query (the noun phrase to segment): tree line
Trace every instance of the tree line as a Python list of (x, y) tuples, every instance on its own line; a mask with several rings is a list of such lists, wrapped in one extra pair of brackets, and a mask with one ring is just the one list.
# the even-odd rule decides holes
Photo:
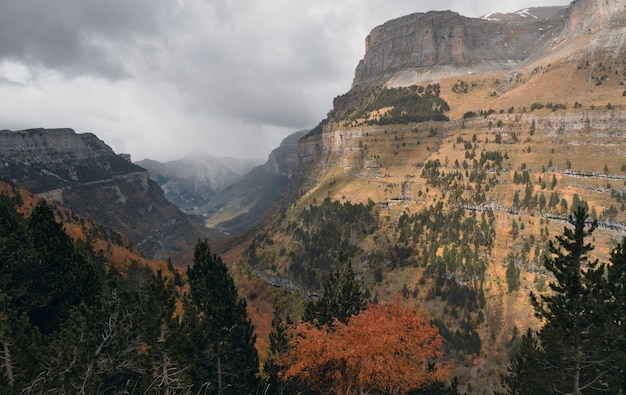
[(48, 203), (41, 200), (26, 217), (19, 197), (1, 194), (0, 203), (0, 394), (239, 394), (256, 393), (260, 383), (258, 376), (259, 364), (252, 324), (247, 316), (245, 302), (238, 297), (234, 283), (220, 257), (212, 253), (206, 241), (199, 241), (195, 249), (193, 264), (188, 267), (185, 293), (181, 296), (167, 276), (134, 262), (122, 274), (87, 242), (69, 237)]

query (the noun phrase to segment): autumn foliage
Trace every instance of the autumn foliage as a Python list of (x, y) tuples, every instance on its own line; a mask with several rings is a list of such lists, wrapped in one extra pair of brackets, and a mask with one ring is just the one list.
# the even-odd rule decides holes
[(343, 395), (378, 392), (396, 394), (422, 387), (433, 382), (445, 380), (448, 376), (448, 369), (435, 360), (442, 355), (441, 347), (443, 340), (436, 327), (430, 324), (429, 319), (423, 312), (417, 312), (413, 307), (403, 306), (402, 301), (399, 297), (390, 305), (372, 304), (363, 312), (350, 318), (346, 325), (336, 320), (331, 327), (325, 326), (317, 327), (309, 322), (303, 322), (293, 329), (291, 349), (286, 356), (286, 368), (282, 373), (284, 379), (296, 378), (304, 382), (312, 389), (325, 393), (329, 391)]

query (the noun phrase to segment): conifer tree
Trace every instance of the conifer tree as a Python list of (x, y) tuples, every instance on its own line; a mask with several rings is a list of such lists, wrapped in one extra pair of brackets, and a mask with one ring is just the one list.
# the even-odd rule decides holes
[(554, 277), (554, 281), (550, 283), (551, 293), (540, 296), (531, 293), (531, 300), (536, 316), (545, 323), (537, 334), (541, 347), (536, 346), (529, 333), (523, 341), (524, 346), (509, 368), (509, 375), (502, 380), (509, 394), (529, 393), (528, 383), (532, 383), (533, 388), (542, 393), (567, 393), (576, 395), (586, 393), (613, 393), (610, 382), (615, 370), (615, 364), (612, 353), (608, 354), (605, 346), (607, 314), (606, 302), (607, 292), (606, 284), (603, 279), (604, 265), (599, 265), (597, 260), (590, 262), (588, 254), (594, 247), (584, 240), (592, 235), (597, 226), (595, 220), (588, 225), (589, 219), (585, 205), (579, 205), (569, 220), (574, 229), (566, 227), (562, 235), (556, 238), (557, 243), (550, 242), (549, 250), (552, 255), (544, 258), (544, 266)]
[(20, 393), (21, 390), (30, 379), (38, 360), (37, 351), (39, 343), (38, 332), (32, 328), (26, 315), (17, 313), (10, 305), (10, 300), (8, 295), (0, 288), (0, 394), (7, 394)]
[(76, 251), (72, 239), (65, 233), (62, 223), (56, 222), (53, 211), (43, 199), (34, 209), (28, 221), (28, 228), (30, 232), (36, 256), (36, 264), (29, 267), (26, 274), (30, 279), (28, 292), (30, 300), (26, 303), (31, 322), (39, 328), (43, 334), (48, 334), (59, 330), (63, 321), (69, 317), (70, 309), (84, 302), (89, 305), (94, 303), (99, 293), (99, 280), (98, 273), (88, 260)]
[(285, 321), (282, 319), (280, 310), (276, 308), (272, 322), (272, 331), (269, 336), (269, 356), (264, 365), (263, 371), (266, 376), (267, 388), (267, 393), (272, 394), (281, 395), (289, 392), (291, 382), (282, 378), (279, 373), (285, 368), (285, 357), (290, 348), (288, 343), (292, 340), (289, 331), (289, 327), (292, 323), (288, 315)]
[(187, 356), (194, 385), (194, 390), (214, 394), (244, 394), (253, 393), (257, 388), (258, 356), (255, 346), (255, 337), (252, 324), (247, 315), (245, 301), (239, 298), (233, 281), (221, 257), (211, 252), (208, 241), (198, 241), (195, 249), (194, 262), (187, 272), (190, 289), (184, 301), (184, 329), (189, 337)]
[(510, 393), (518, 395), (534, 395), (543, 393), (546, 389), (546, 383), (549, 382), (544, 366), (545, 356), (542, 349), (540, 347), (538, 339), (534, 336), (532, 331), (529, 328), (527, 333), (519, 339), (518, 345), (507, 370), (508, 374), (502, 377), (502, 383), (505, 388), (509, 389)]
[(27, 288), (30, 280), (30, 268), (36, 264), (36, 260), (31, 235), (27, 227), (27, 223), (23, 216), (17, 211), (18, 205), (16, 199), (5, 194), (0, 194), (0, 289), (5, 292), (9, 303), (18, 313), (25, 312), (29, 292)]
[(167, 281), (159, 269), (156, 274), (152, 274), (146, 290), (146, 294), (141, 309), (141, 336), (146, 349), (144, 354), (146, 365), (143, 369), (142, 387), (164, 395), (176, 393), (187, 389), (187, 378), (182, 365), (175, 358), (176, 352), (178, 319), (174, 316), (175, 310), (175, 291), (172, 283)]
[(364, 310), (366, 306), (358, 280), (355, 278), (351, 262), (341, 253), (336, 262), (339, 266), (335, 270), (331, 270), (328, 279), (325, 283), (323, 296), (319, 300), (309, 302), (304, 313), (303, 320), (312, 323), (317, 319), (317, 325), (331, 325), (336, 318), (339, 322), (346, 323), (350, 317)]
[(608, 317), (605, 330), (603, 354), (610, 357), (614, 363), (614, 368), (611, 372), (611, 378), (609, 381), (609, 387), (613, 392), (617, 393), (621, 391), (622, 394), (626, 393), (626, 238), (623, 238), (611, 253), (610, 263), (607, 267), (606, 274), (606, 290), (601, 299), (606, 307)]

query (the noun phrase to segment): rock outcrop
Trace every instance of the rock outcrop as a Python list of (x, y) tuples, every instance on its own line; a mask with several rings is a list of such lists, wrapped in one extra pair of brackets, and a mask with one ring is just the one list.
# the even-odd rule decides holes
[(133, 173), (139, 173), (145, 188), (147, 188), (147, 172), (118, 155), (108, 146), (91, 133), (77, 134), (72, 129), (31, 129), (15, 132), (4, 130), (0, 132), (0, 173), (6, 180), (26, 188), (35, 193), (45, 193), (52, 190), (108, 179)]
[(356, 68), (353, 88), (382, 85), (398, 73), (405, 73), (409, 70), (427, 70), (430, 75), (440, 72), (461, 74), (469, 72), (510, 71), (522, 66), (524, 61), (530, 58), (540, 59), (545, 52), (559, 50), (558, 46), (568, 47), (565, 42), (579, 36), (610, 32), (609, 41), (616, 41), (609, 47), (620, 48), (625, 43), (623, 28), (626, 23), (625, 3), (621, 0), (575, 0), (567, 7), (547, 7), (525, 10), (511, 14), (492, 14), (484, 18), (469, 18), (450, 11), (418, 13), (395, 19), (373, 29), (365, 41), (366, 54)]
[(587, 34), (594, 33), (613, 26), (623, 25), (626, 21), (626, 5), (623, 0), (576, 0), (571, 3), (569, 10), (569, 16), (564, 34), (569, 35)]
[(269, 166), (273, 173), (277, 175), (291, 177), (292, 173), (299, 163), (298, 150), (298, 145), (301, 138), (310, 130), (301, 130), (290, 135), (283, 140), (278, 148), (274, 149), (269, 156), (266, 165)]
[(410, 69), (429, 68), (449, 66), (463, 68), (477, 68), (508, 69), (527, 58), (531, 50), (550, 34), (555, 27), (554, 18), (559, 18), (558, 13), (549, 18), (509, 18), (505, 20), (469, 18), (450, 11), (411, 14), (388, 22), (373, 29), (366, 39), (366, 52), (356, 69), (353, 87), (365, 84), (380, 84), (396, 72)]

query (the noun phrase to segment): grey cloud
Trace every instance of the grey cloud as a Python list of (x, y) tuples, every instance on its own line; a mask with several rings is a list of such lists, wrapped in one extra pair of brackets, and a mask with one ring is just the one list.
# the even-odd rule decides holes
[[(331, 108), (333, 97), (344, 93), (350, 88), (356, 65), (365, 52), (365, 37), (375, 26), (402, 15), (434, 9), (451, 9), (468, 16), (477, 16), (492, 11), (513, 11), (532, 4), (533, 0), (514, 1), (488, 0), (473, 2), (462, 0), (418, 1), (412, 0), (318, 0), (309, 1), (278, 0), (0, 0), (0, 63), (9, 60), (27, 68), (35, 81), (23, 82), (23, 87), (0, 73), (0, 97), (9, 106), (0, 120), (0, 128), (45, 126), (50, 127), (63, 126), (74, 127), (79, 131), (92, 131), (134, 156), (174, 159), (183, 155), (185, 147), (196, 151), (199, 145), (216, 154), (224, 153), (263, 156), (288, 133), (318, 124)], [(544, 4), (565, 4), (568, 0), (543, 0)]]
[(116, 55), (116, 47), (131, 44), (137, 34), (144, 35), (154, 34), (159, 31), (162, 18), (168, 11), (158, 7), (162, 2), (146, 0), (102, 0), (22, 0), (18, 1), (2, 0), (0, 16), (0, 57), (41, 67), (60, 71), (71, 76), (87, 74), (110, 78), (128, 77), (128, 70)]

